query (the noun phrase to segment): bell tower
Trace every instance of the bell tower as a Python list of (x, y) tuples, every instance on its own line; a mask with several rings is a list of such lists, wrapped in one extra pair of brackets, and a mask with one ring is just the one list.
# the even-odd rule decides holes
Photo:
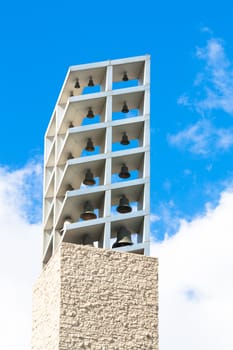
[(144, 56), (113, 60), (70, 67), (61, 90), (45, 135), (44, 176), (43, 221), (43, 270), (34, 287), (33, 294), (33, 311), (32, 350), (53, 350), (76, 349), (105, 350), (158, 350), (158, 260), (149, 256), (150, 241), (150, 56)]
[(131, 252), (149, 256), (150, 185), (150, 56), (143, 56), (70, 67), (68, 72), (45, 136), (44, 201), (44, 209), (43, 222), (44, 229), (43, 264), (47, 263), (62, 241), (78, 244), (90, 244), (100, 248)]

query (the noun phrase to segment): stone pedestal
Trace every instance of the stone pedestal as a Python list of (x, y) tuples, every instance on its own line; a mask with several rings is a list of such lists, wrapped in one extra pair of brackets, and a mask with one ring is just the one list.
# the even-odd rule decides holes
[(125, 253), (68, 243), (62, 243), (41, 274), (34, 287), (33, 294), (33, 313), (32, 350), (77, 350), (81, 349), (106, 350), (147, 350), (151, 349), (158, 350), (158, 263), (157, 259), (135, 254)]

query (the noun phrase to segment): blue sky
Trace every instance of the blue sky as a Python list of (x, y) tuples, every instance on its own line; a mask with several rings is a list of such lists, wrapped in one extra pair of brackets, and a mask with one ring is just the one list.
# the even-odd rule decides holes
[[(230, 217), (228, 199), (232, 205), (233, 151), (233, 41), (232, 16), (233, 6), (230, 1), (213, 2), (208, 0), (191, 2), (183, 1), (103, 1), (77, 2), (47, 1), (33, 2), (26, 1), (2, 3), (0, 15), (0, 40), (1, 44), (0, 69), (1, 127), (0, 150), (0, 223), (5, 227), (6, 208), (15, 213), (22, 226), (24, 243), (29, 241), (25, 233), (35, 229), (39, 238), (41, 216), (43, 137), (67, 70), (70, 65), (149, 54), (151, 55), (151, 186), (152, 232), (154, 239), (153, 253), (160, 254), (163, 263), (172, 244), (174, 251), (181, 252), (183, 247), (191, 249), (189, 244), (180, 244), (183, 230), (190, 232), (190, 237), (196, 237), (199, 248), (201, 243), (193, 230), (194, 226), (204, 232), (207, 219), (209, 229), (214, 231), (213, 223), (217, 217), (224, 227), (223, 217)], [(202, 295), (200, 282), (196, 290), (190, 283), (181, 287), (185, 300), (191, 296)], [(178, 349), (185, 350), (187, 346), (171, 336)], [(34, 243), (26, 243), (28, 249), (37, 250), (38, 237)], [(207, 247), (211, 245), (210, 236), (203, 233)], [(169, 271), (161, 267), (161, 271), (169, 279)], [(161, 339), (161, 350), (169, 349)], [(31, 282), (38, 266), (28, 278)], [(162, 332), (169, 332), (162, 323)], [(213, 331), (207, 320), (206, 328)], [(172, 287), (165, 283), (164, 289)], [(175, 299), (175, 293), (168, 296)], [(216, 238), (221, 233), (216, 231)], [(226, 272), (226, 265), (221, 267)], [(215, 287), (210, 285), (210, 291)]]
[[(212, 81), (207, 81), (207, 58), (197, 56), (197, 48), (205, 50), (210, 40), (214, 40), (221, 45), (229, 63), (233, 57), (231, 42), (231, 18), (226, 6), (220, 6), (208, 1), (203, 2), (195, 2), (195, 6), (182, 1), (158, 3), (152, 7), (152, 2), (146, 1), (142, 5), (138, 2), (92, 2), (88, 5), (71, 1), (68, 5), (63, 2), (42, 2), (34, 4), (24, 1), (3, 6), (1, 13), (1, 71), (2, 125), (0, 165), (15, 168), (23, 166), (30, 159), (41, 156), (43, 152), (43, 136), (65, 75), (69, 65), (147, 54), (151, 54), (151, 100), (152, 156), (153, 162), (152, 173), (152, 211), (161, 218), (152, 228), (160, 240), (166, 232), (173, 233), (177, 227), (175, 218), (182, 216), (189, 218), (203, 210), (204, 202), (216, 200), (219, 194), (215, 187), (223, 186), (223, 182), (231, 177), (230, 159), (232, 147), (219, 150), (214, 141), (205, 147), (212, 149), (203, 154), (191, 150), (194, 148), (189, 143), (180, 147), (173, 137), (178, 133), (203, 119), (196, 133), (201, 133), (203, 124), (209, 122), (216, 128), (230, 127), (232, 111), (228, 113), (221, 108), (205, 109), (200, 113), (194, 105), (205, 98), (205, 87), (213, 85)], [(195, 79), (203, 73), (203, 82), (195, 86)], [(183, 96), (189, 101), (190, 107), (181, 102)], [(167, 223), (168, 214), (173, 216), (172, 225)]]

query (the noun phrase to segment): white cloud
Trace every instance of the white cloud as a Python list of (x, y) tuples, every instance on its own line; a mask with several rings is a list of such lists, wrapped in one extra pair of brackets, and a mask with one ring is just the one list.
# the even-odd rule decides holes
[(220, 128), (216, 128), (211, 122), (205, 119), (198, 120), (199, 121), (174, 135), (168, 135), (168, 140), (170, 144), (184, 150), (188, 150), (189, 152), (201, 155), (208, 155), (214, 151), (225, 151), (229, 149), (233, 146), (233, 129)]
[[(232, 219), (233, 193), (229, 190), (224, 192), (218, 205), (215, 209), (207, 206), (208, 213), (190, 222), (182, 221), (179, 231), (171, 237), (166, 236), (164, 242), (152, 244), (152, 254), (159, 257), (160, 273), (159, 279), (160, 297), (160, 350), (166, 350), (171, 348), (182, 350), (233, 349), (233, 337), (231, 331), (233, 320), (233, 281), (232, 277), (233, 263), (232, 245), (233, 247), (233, 223)], [(40, 266), (42, 233), (40, 224), (30, 224), (25, 213), (25, 203), (30, 203), (29, 192), (24, 190), (31, 184), (32, 176), (37, 184), (41, 176), (41, 171), (39, 166), (35, 164), (29, 164), (25, 168), (15, 171), (10, 171), (0, 168), (0, 214), (1, 236), (0, 272), (1, 280), (0, 297), (2, 302), (0, 320), (0, 347), (9, 350), (29, 350), (31, 334), (31, 306), (32, 286), (40, 270)]]
[(233, 335), (232, 331), (233, 317), (233, 280), (232, 276), (233, 266), (233, 223), (232, 219), (233, 197), (233, 190), (226, 190), (222, 195), (217, 207), (213, 209), (207, 206), (207, 212), (201, 217), (195, 219), (189, 223), (183, 220), (177, 233), (171, 237), (167, 237), (162, 243), (152, 243), (152, 255), (159, 257), (160, 274), (159, 278), (160, 300), (160, 349), (165, 350), (173, 348), (178, 350), (204, 350), (208, 349), (217, 350), (221, 349), (228, 350), (233, 349)]
[(22, 169), (11, 171), (4, 168), (0, 168), (0, 228), (1, 226), (0, 269), (1, 282), (0, 289), (1, 308), (0, 319), (0, 348), (10, 350), (30, 350), (31, 326), (31, 308), (32, 286), (40, 270), (42, 232), (40, 223), (29, 223), (35, 220), (35, 210), (31, 208), (32, 203), (37, 196), (41, 191), (41, 186), (33, 188), (34, 193), (31, 193), (32, 185), (41, 183), (41, 167), (39, 164), (31, 163)]

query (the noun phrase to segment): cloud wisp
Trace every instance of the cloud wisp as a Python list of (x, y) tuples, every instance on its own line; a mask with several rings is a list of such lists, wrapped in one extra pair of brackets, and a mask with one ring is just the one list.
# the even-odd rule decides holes
[(233, 243), (233, 224), (232, 217), (233, 195), (232, 188), (222, 193), (220, 201), (216, 207), (208, 210), (204, 215), (189, 222), (183, 220), (177, 233), (171, 237), (167, 237), (163, 242), (152, 242), (152, 255), (159, 257), (160, 274), (159, 278), (160, 300), (160, 350), (173, 348), (183, 350), (229, 349), (233, 348), (233, 338), (231, 328), (233, 321), (233, 303), (232, 299), (233, 289), (233, 281), (232, 277), (233, 261), (232, 249)]
[(168, 135), (168, 140), (170, 144), (182, 150), (188, 151), (192, 153), (200, 155), (207, 156), (213, 152), (213, 150), (224, 151), (230, 149), (233, 145), (233, 128), (228, 129), (224, 128), (216, 128), (208, 119), (202, 119), (190, 126), (173, 135)]
[(205, 47), (197, 47), (196, 52), (196, 58), (204, 62), (203, 70), (197, 74), (193, 85), (198, 89), (198, 93), (199, 97), (192, 98), (186, 94), (181, 95), (178, 99), (178, 104), (194, 108), (197, 112), (203, 115), (207, 111), (211, 111), (215, 109), (221, 110), (229, 114), (233, 115), (233, 65), (227, 56), (223, 41), (217, 38), (209, 39)]
[(197, 48), (196, 54), (198, 58), (204, 61), (205, 65), (203, 73), (198, 77), (202, 77), (196, 81), (196, 85), (203, 88), (205, 92), (205, 97), (199, 101), (195, 101), (196, 109), (201, 112), (204, 112), (209, 110), (218, 109), (222, 110), (227, 113), (233, 115), (233, 66), (226, 54), (224, 46), (223, 41), (219, 39), (213, 38), (208, 41), (206, 47), (202, 48)]
[(194, 83), (194, 97), (185, 93), (178, 98), (177, 103), (195, 112), (199, 120), (180, 131), (176, 134), (168, 135), (168, 141), (171, 145), (181, 149), (184, 149), (192, 153), (204, 156), (220, 152), (228, 151), (233, 145), (233, 128), (219, 127), (215, 126), (212, 121), (213, 113), (217, 112), (221, 112), (228, 116), (233, 117), (233, 64), (227, 56), (223, 41), (217, 38), (210, 38), (204, 47), (197, 47), (196, 52), (196, 58), (204, 63), (203, 68), (196, 76)]

